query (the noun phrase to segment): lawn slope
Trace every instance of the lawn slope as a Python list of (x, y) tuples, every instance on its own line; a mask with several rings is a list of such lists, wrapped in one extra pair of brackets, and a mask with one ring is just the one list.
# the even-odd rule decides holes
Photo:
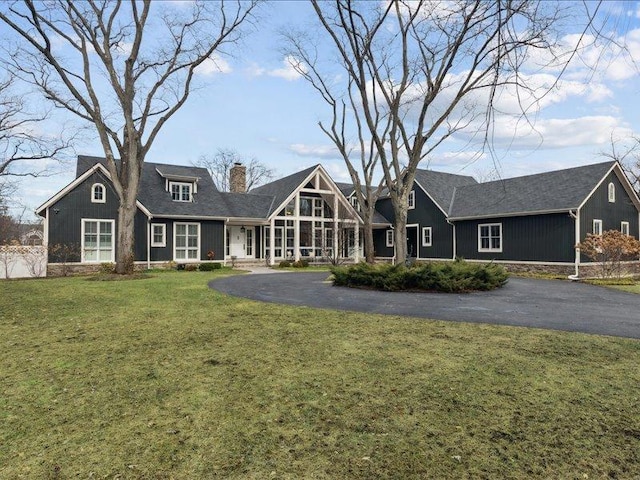
[(161, 272), (150, 279), (97, 283), (76, 278), (0, 282), (0, 478), (262, 479), (266, 478), (313, 479), (512, 478), (633, 478), (640, 475), (640, 341), (517, 328), (427, 321), (273, 305), (229, 297), (208, 289), (206, 282), (221, 272)]

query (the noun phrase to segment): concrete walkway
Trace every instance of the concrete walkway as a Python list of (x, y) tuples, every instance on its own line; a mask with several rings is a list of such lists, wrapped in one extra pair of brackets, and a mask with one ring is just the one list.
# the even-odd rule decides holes
[[(640, 295), (633, 294), (597, 286), (567, 281), (511, 278), (505, 287), (489, 292), (478, 292), (465, 294), (386, 292), (335, 287), (327, 280), (328, 272), (301, 273), (288, 271), (289, 274), (267, 275), (240, 275), (221, 278), (210, 282), (210, 287), (228, 294), (266, 302), (373, 313), (418, 317), (439, 320), (474, 322), (539, 328), (618, 336), (640, 339)], [(273, 274), (277, 271), (263, 268)]]

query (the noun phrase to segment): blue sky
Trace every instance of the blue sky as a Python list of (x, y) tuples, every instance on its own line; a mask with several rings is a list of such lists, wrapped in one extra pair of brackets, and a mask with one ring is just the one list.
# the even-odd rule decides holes
[[(200, 88), (194, 92), (185, 106), (167, 123), (146, 157), (146, 161), (188, 165), (196, 162), (201, 155), (214, 154), (218, 148), (230, 148), (247, 157), (255, 157), (275, 170), (277, 178), (321, 162), (336, 181), (349, 181), (346, 169), (328, 139), (319, 129), (317, 122), (327, 118), (327, 108), (310, 86), (293, 71), (283, 56), (278, 31), (288, 25), (312, 25), (312, 9), (306, 2), (280, 1), (263, 6), (256, 28), (233, 54), (218, 61), (218, 68), (200, 75)], [(497, 165), (501, 178), (603, 161), (600, 152), (610, 150), (610, 135), (621, 138), (640, 134), (640, 4), (607, 2), (603, 7), (616, 19), (617, 39), (627, 45), (627, 52), (612, 47), (607, 51), (588, 46), (576, 62), (569, 67), (560, 83), (546, 98), (540, 109), (534, 114), (536, 132), (520, 126), (517, 131), (511, 118), (498, 118), (496, 123), (497, 158), (477, 154), (482, 145), (463, 132), (445, 142), (421, 168), (487, 177)], [(31, 211), (73, 179), (73, 165), (62, 174), (44, 179), (29, 180), (22, 183), (17, 200)], [(75, 147), (79, 154), (103, 155), (99, 144), (94, 138), (87, 138)], [(541, 86), (547, 84), (555, 72), (539, 72), (531, 79)], [(577, 32), (567, 31), (567, 41)], [(505, 97), (503, 107), (508, 108), (509, 99)], [(596, 62), (597, 70), (590, 69)]]

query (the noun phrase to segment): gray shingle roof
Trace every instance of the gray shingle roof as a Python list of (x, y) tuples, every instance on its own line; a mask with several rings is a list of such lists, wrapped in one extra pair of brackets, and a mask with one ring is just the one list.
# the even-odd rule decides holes
[[(148, 162), (144, 162), (138, 197), (138, 200), (155, 216), (215, 217), (267, 218), (273, 200), (272, 196), (227, 193), (218, 191), (207, 170), (201, 167), (159, 164)], [(199, 178), (197, 193), (193, 193), (193, 202), (179, 202), (173, 201), (170, 193), (165, 190), (165, 179), (159, 174), (157, 170), (172, 176), (195, 177)], [(79, 176), (97, 163), (105, 164), (106, 160), (100, 157), (78, 156), (76, 176)]]
[(270, 209), (269, 214), (273, 213), (300, 185), (319, 165), (315, 165), (306, 169), (288, 176), (250, 190), (249, 194), (265, 195), (273, 197), (273, 203)]
[(596, 186), (613, 166), (615, 162), (610, 161), (601, 163), (555, 171), (459, 187), (455, 192), (455, 196), (449, 215), (451, 219), (509, 215), (525, 213), (560, 211), (578, 208)]
[(426, 191), (445, 213), (449, 211), (454, 192), (456, 188), (469, 185), (476, 185), (477, 181), (473, 177), (434, 171), (431, 170), (417, 169), (415, 179), (422, 188)]

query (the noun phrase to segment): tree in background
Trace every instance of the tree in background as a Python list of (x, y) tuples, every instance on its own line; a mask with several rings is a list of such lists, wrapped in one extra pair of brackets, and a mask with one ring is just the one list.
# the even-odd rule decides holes
[(246, 187), (248, 192), (252, 188), (268, 182), (274, 178), (275, 171), (253, 157), (248, 160), (233, 149), (221, 148), (213, 155), (202, 155), (196, 164), (201, 167), (207, 168), (218, 190), (228, 192), (230, 189), (230, 180), (229, 173), (234, 164), (238, 163), (243, 164), (246, 168)]
[(6, 48), (11, 55), (4, 60), (22, 79), (39, 88), (47, 100), (94, 127), (102, 146), (107, 168), (119, 200), (116, 247), (116, 271), (121, 274), (133, 272), (134, 262), (134, 222), (140, 177), (145, 157), (164, 125), (186, 102), (191, 92), (196, 69), (207, 62), (215, 62), (216, 57), (239, 40), (242, 26), (249, 21), (256, 2), (195, 2), (178, 5), (166, 2), (110, 1), (87, 0), (82, 2), (59, 0), (44, 2), (26, 0), (0, 5), (0, 22), (16, 36)]
[[(592, 27), (593, 14), (579, 16), (570, 11), (562, 13), (567, 4), (527, 0), (458, 2), (409, 1), (367, 2), (340, 0), (331, 3), (312, 0), (317, 22), (323, 33), (316, 38), (302, 31), (286, 34), (290, 62), (313, 86), (332, 112), (331, 125), (322, 128), (341, 151), (355, 183), (357, 167), (352, 164), (351, 156), (343, 154), (349, 137), (363, 154), (370, 147), (380, 167), (394, 209), (396, 262), (403, 263), (406, 257), (406, 225), (409, 196), (419, 164), (450, 136), (463, 129), (474, 128), (488, 142), (495, 113), (494, 104), (508, 88), (523, 117), (550, 90), (536, 88), (524, 68), (534, 53), (557, 70), (560, 63), (560, 75), (573, 55), (565, 49), (560, 49), (560, 23), (570, 18), (573, 26), (584, 20), (584, 29)], [(558, 61), (557, 53), (567, 54)], [(598, 4), (589, 4), (597, 11)]]
[(640, 137), (630, 137), (626, 139), (616, 139), (612, 133), (610, 144), (610, 150), (606, 152), (601, 152), (601, 155), (612, 160), (619, 162), (636, 192), (640, 195)]

